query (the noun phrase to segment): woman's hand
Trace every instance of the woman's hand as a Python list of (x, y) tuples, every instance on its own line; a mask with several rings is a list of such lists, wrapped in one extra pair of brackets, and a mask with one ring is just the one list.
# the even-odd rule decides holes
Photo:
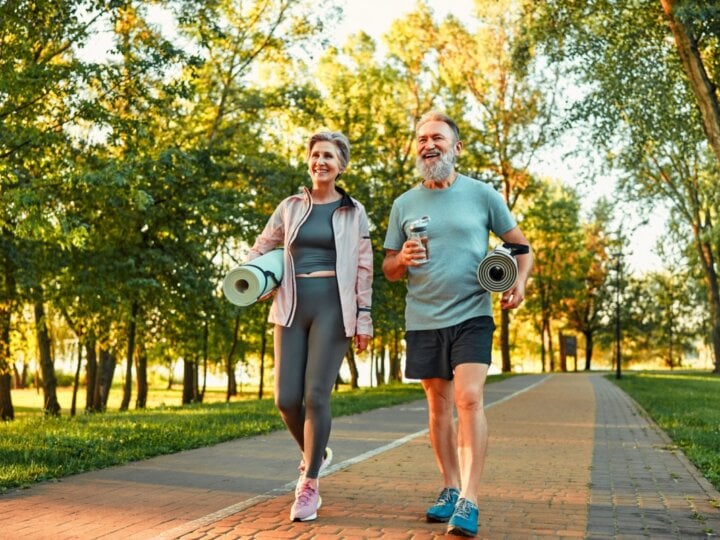
[(359, 353), (365, 351), (369, 344), (371, 337), (370, 335), (357, 334), (354, 339), (357, 352)]
[(259, 298), (258, 298), (257, 302), (262, 302), (269, 299), (273, 298), (277, 293), (277, 287), (276, 287), (269, 292)]

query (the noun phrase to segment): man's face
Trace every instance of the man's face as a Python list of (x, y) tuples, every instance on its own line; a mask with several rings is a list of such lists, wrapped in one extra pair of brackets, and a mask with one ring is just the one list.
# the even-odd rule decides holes
[(443, 121), (431, 121), (422, 125), (417, 132), (417, 153), (416, 166), (423, 179), (436, 181), (440, 181), (449, 177), (454, 169), (455, 158), (461, 147), (459, 141), (456, 141), (452, 129)]

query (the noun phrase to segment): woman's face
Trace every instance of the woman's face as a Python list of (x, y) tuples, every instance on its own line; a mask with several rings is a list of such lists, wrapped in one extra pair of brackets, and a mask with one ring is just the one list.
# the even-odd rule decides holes
[(317, 141), (312, 148), (308, 160), (308, 170), (314, 184), (319, 184), (333, 182), (337, 177), (343, 171), (336, 147), (332, 142), (326, 141)]

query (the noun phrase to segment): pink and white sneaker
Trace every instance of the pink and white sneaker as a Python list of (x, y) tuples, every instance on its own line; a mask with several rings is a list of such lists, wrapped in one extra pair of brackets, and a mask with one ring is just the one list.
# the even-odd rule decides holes
[(306, 480), (296, 492), (296, 499), (291, 509), (290, 516), (291, 521), (299, 521), (303, 522), (317, 519), (317, 511), (321, 506), (322, 500), (319, 494), (319, 490), (313, 487), (310, 481)]

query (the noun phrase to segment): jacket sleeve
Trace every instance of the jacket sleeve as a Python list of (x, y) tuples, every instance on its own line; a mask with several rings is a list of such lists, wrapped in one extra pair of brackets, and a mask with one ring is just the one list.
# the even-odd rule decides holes
[(250, 250), (248, 261), (252, 260), (261, 256), (284, 243), (284, 225), (283, 221), (285, 202), (284, 200), (276, 208)]
[(356, 334), (373, 336), (373, 326), (371, 314), (373, 271), (373, 252), (370, 238), (368, 220), (365, 209), (360, 205), (359, 225), (358, 265), (357, 274), (356, 289), (358, 312), (356, 330)]

